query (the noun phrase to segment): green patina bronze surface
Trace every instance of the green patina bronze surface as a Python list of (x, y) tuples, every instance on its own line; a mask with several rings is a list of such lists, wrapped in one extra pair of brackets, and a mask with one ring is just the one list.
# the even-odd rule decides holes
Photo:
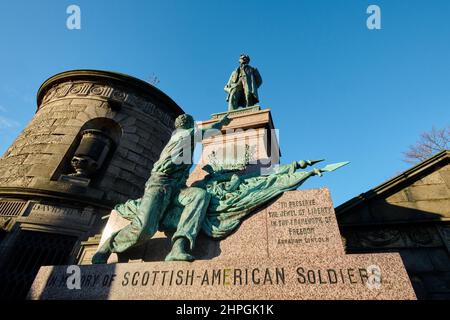
[(176, 130), (163, 150), (158, 161), (154, 165), (150, 177), (146, 184), (144, 195), (132, 212), (124, 209), (119, 209), (121, 214), (132, 222), (129, 225), (114, 233), (97, 251), (92, 259), (93, 263), (106, 263), (110, 254), (123, 252), (151, 238), (161, 226), (161, 221), (166, 220), (165, 215), (177, 208), (182, 208), (182, 214), (178, 217), (179, 223), (172, 239), (173, 247), (166, 260), (191, 260), (195, 259), (187, 252), (189, 248), (193, 248), (196, 237), (200, 229), (209, 201), (209, 194), (202, 188), (186, 188), (186, 182), (191, 168), (196, 138), (201, 137), (207, 132), (209, 137), (219, 133), (222, 126), (231, 122), (226, 115), (219, 121), (209, 126), (205, 126), (200, 130), (196, 130), (193, 118), (189, 115), (183, 114), (176, 119), (175, 124)]
[[(204, 218), (201, 225), (201, 230), (206, 234), (214, 238), (224, 238), (233, 232), (239, 225), (241, 221), (260, 207), (287, 191), (296, 189), (311, 176), (320, 175), (325, 172), (333, 171), (349, 163), (343, 162), (326, 166), (321, 169), (313, 169), (309, 171), (296, 171), (320, 161), (306, 161), (302, 160), (277, 167), (272, 174), (261, 176), (255, 173), (240, 176), (234, 172), (214, 172), (207, 166), (206, 170), (211, 172), (202, 180), (194, 183), (191, 187), (181, 190), (177, 197), (175, 197), (160, 227), (162, 231), (176, 230), (179, 226), (180, 219), (185, 212), (180, 204), (195, 190), (201, 189), (206, 191), (208, 200), (203, 203), (206, 205)], [(142, 199), (128, 201), (124, 204), (119, 205), (115, 208), (123, 218), (130, 219), (138, 212)]]
[(241, 54), (239, 61), (240, 66), (233, 71), (224, 89), (228, 94), (226, 100), (228, 103), (228, 111), (232, 111), (240, 108), (244, 108), (253, 106), (259, 102), (258, 89), (262, 83), (262, 78), (257, 68), (255, 68), (249, 65), (250, 59), (249, 55)]
[[(158, 231), (175, 231), (172, 240), (172, 251), (166, 256), (166, 261), (191, 261), (195, 258), (189, 253), (194, 248), (197, 235), (201, 231), (213, 238), (224, 238), (233, 232), (239, 225), (241, 221), (262, 206), (286, 191), (296, 189), (310, 177), (335, 170), (347, 164), (346, 162), (328, 165), (321, 169), (313, 169), (309, 171), (298, 171), (321, 161), (304, 160), (276, 167), (271, 174), (263, 175), (256, 173), (241, 174), (241, 166), (221, 166), (217, 163), (203, 167), (208, 174), (203, 180), (197, 181), (187, 188), (186, 183), (193, 162), (192, 159), (197, 133), (203, 137), (206, 132), (210, 136), (220, 133), (220, 128), (230, 122), (227, 116), (214, 124), (196, 131), (192, 116), (184, 114), (178, 117), (175, 122), (176, 130), (162, 152), (159, 159), (154, 165), (142, 198), (118, 205), (115, 209), (123, 218), (130, 220), (130, 224), (110, 236), (92, 258), (92, 263), (106, 263), (111, 253), (120, 253), (149, 239)], [(216, 129), (213, 133), (209, 129)]]

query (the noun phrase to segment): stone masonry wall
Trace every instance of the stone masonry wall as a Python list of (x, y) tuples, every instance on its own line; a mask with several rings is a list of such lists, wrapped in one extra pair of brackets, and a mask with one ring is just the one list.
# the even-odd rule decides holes
[[(102, 81), (89, 81), (79, 80), (60, 83), (48, 90), (43, 98), (35, 116), (6, 152), (0, 160), (0, 187), (15, 187), (64, 192), (114, 203), (138, 197), (142, 194), (145, 182), (148, 178), (153, 164), (172, 132), (175, 115), (159, 100), (124, 85)], [(70, 183), (50, 179), (78, 135), (83, 125), (89, 121), (97, 118), (106, 118), (115, 121), (120, 127), (123, 134), (106, 170), (98, 183), (83, 190), (73, 187)]]
[(352, 209), (343, 216), (338, 217), (341, 231), (346, 243), (346, 253), (398, 252), (401, 256), (418, 298), (423, 299), (450, 299), (450, 164), (447, 163), (425, 174), (406, 186), (402, 186), (390, 194), (372, 199), (365, 205)]

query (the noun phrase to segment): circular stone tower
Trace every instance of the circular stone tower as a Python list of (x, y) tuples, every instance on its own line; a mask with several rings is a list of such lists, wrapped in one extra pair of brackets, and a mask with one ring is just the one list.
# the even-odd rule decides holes
[[(18, 297), (24, 295), (40, 266), (48, 264), (63, 264), (76, 262), (81, 242), (100, 232), (106, 221), (101, 219), (115, 204), (141, 196), (152, 167), (174, 128), (174, 119), (184, 112), (172, 99), (155, 87), (141, 80), (119, 73), (91, 70), (76, 70), (60, 73), (43, 82), (37, 94), (37, 110), (35, 116), (6, 152), (0, 159), (0, 253), (2, 257), (0, 264), (0, 282), (5, 284), (0, 290), (0, 298), (12, 289)], [(34, 266), (31, 268), (21, 268), (25, 264)]]

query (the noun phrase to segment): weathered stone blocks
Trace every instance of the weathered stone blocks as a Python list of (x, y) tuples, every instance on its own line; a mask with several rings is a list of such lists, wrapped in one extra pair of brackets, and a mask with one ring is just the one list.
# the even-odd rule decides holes
[[(36, 115), (0, 160), (0, 169), (3, 181), (2, 187), (8, 187), (8, 181), (14, 181), (25, 173), (31, 180), (36, 179), (40, 188), (58, 192), (64, 189), (63, 182), (58, 181), (58, 169), (71, 151), (82, 128), (91, 120), (102, 118), (114, 120), (121, 129), (122, 134), (110, 161), (112, 174), (108, 173), (108, 168), (103, 172), (104, 176), (126, 179), (126, 188), (124, 181), (107, 179), (103, 183), (100, 176), (97, 186), (105, 190), (110, 190), (129, 197), (136, 196), (138, 188), (142, 188), (143, 180), (148, 178), (151, 168), (165, 142), (169, 140), (173, 125), (173, 119), (183, 111), (172, 100), (157, 89), (139, 80), (123, 75), (98, 71), (70, 71), (55, 76), (46, 81), (39, 90), (38, 97), (39, 106)], [(111, 201), (114, 194), (110, 194), (99, 200)], [(22, 168), (7, 169), (7, 167), (26, 166)], [(133, 172), (138, 164), (140, 169), (138, 173)]]

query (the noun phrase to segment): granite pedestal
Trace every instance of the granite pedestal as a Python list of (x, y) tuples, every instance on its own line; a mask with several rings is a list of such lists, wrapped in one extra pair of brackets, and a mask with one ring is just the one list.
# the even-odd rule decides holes
[[(170, 235), (159, 233), (144, 246), (137, 248), (126, 257), (112, 256), (106, 265), (80, 265), (81, 289), (69, 289), (67, 285), (74, 278), (68, 278), (72, 273), (67, 273), (67, 266), (42, 267), (29, 293), (30, 299), (415, 299), (415, 295), (399, 254), (395, 253), (346, 255), (336, 220), (330, 195), (327, 188), (287, 192), (243, 222), (236, 232), (221, 242), (200, 235), (195, 253), (197, 260), (193, 262), (162, 262), (169, 249)], [(102, 237), (102, 242), (113, 232), (129, 223), (113, 211)], [(119, 261), (133, 261), (137, 263), (115, 263)]]

